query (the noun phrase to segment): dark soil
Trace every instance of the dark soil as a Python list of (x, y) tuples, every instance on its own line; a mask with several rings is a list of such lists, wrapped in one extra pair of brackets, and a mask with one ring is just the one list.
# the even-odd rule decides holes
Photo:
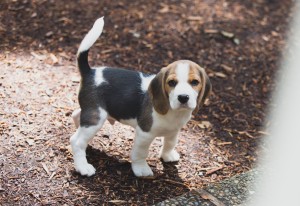
[[(75, 1), (41, 0), (1, 0), (0, 5), (0, 130), (1, 137), (0, 148), (0, 205), (149, 205), (184, 193), (194, 188), (201, 188), (207, 185), (246, 171), (254, 167), (261, 150), (258, 143), (267, 132), (263, 127), (270, 102), (270, 96), (276, 85), (275, 76), (285, 44), (285, 39), (292, 12), (293, 0), (279, 1), (270, 0), (200, 1), (185, 0), (139, 1), (79, 0)], [(105, 65), (123, 67), (150, 73), (157, 73), (161, 67), (180, 59), (189, 59), (198, 63), (208, 71), (213, 87), (213, 93), (205, 106), (181, 132), (178, 148), (182, 160), (175, 164), (165, 164), (158, 159), (158, 152), (162, 140), (158, 138), (152, 145), (149, 160), (151, 166), (155, 173), (155, 178), (149, 179), (136, 178), (131, 171), (129, 155), (134, 135), (133, 129), (119, 124), (112, 126), (107, 123), (91, 143), (87, 151), (89, 161), (98, 169), (94, 177), (82, 177), (74, 171), (69, 144), (69, 137), (76, 131), (70, 116), (73, 110), (78, 108), (77, 91), (79, 84), (79, 75), (75, 62), (76, 51), (81, 40), (92, 25), (95, 19), (105, 15), (105, 31), (91, 51), (90, 58), (92, 65)]]

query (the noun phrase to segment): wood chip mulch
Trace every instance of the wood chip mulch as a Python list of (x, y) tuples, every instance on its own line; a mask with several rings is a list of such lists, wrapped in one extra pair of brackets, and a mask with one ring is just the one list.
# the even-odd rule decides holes
[[(210, 183), (216, 182), (246, 171), (254, 166), (262, 150), (259, 144), (263, 136), (268, 134), (267, 128), (263, 128), (266, 119), (271, 93), (276, 86), (275, 74), (278, 69), (294, 4), (292, 0), (281, 1), (261, 0), (212, 1), (174, 0), (123, 1), (95, 0), (62, 1), (50, 0), (5, 0), (0, 2), (0, 180), (0, 205), (150, 205), (185, 193), (196, 188), (202, 188)], [(78, 107), (77, 94), (80, 78), (75, 62), (76, 51), (81, 40), (96, 18), (105, 15), (105, 28), (104, 33), (91, 50), (90, 60), (93, 65), (105, 65), (129, 68), (150, 73), (157, 73), (160, 68), (177, 59), (189, 59), (199, 63), (207, 70), (213, 84), (213, 93), (206, 105), (181, 132), (178, 147), (181, 159), (178, 163), (167, 164), (158, 159), (158, 152), (162, 142), (159, 137), (152, 145), (148, 161), (155, 173), (155, 177), (147, 179), (136, 178), (131, 171), (129, 155), (134, 135), (134, 130), (121, 124), (105, 125), (91, 143), (87, 151), (88, 159), (98, 170), (94, 177), (82, 177), (74, 171), (69, 144), (69, 138), (76, 130), (70, 116), (73, 110)]]

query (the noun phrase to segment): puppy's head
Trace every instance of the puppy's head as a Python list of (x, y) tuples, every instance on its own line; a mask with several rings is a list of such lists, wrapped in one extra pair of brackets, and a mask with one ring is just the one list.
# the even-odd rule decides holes
[(203, 104), (211, 91), (211, 84), (209, 79), (204, 69), (195, 63), (191, 61), (187, 60), (180, 60), (172, 63), (166, 67), (162, 68), (161, 70), (151, 82), (149, 88), (149, 93), (153, 103), (154, 108), (158, 113), (162, 114), (166, 114), (169, 109), (176, 110), (192, 110), (195, 115)]

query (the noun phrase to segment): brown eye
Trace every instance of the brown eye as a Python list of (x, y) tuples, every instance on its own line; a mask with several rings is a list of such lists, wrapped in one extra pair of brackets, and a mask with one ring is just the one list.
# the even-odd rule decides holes
[(177, 81), (173, 80), (169, 80), (171, 81), (168, 81), (168, 85), (171, 87), (175, 87), (177, 85)]
[(189, 83), (193, 86), (197, 86), (199, 83), (199, 81), (197, 80), (193, 80)]

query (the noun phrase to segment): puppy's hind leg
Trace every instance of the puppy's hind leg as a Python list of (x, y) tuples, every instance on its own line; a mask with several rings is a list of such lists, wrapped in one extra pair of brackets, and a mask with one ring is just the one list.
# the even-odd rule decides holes
[(75, 124), (76, 128), (78, 128), (80, 124), (80, 121), (81, 109), (77, 109), (73, 111), (72, 115), (71, 115)]
[(98, 130), (102, 127), (104, 123), (107, 118), (107, 113), (105, 110), (101, 109), (94, 109), (96, 110), (91, 110), (87, 111), (83, 110), (81, 111), (80, 120), (80, 125), (75, 133), (71, 138), (70, 141), (72, 149), (74, 162), (75, 167), (76, 171), (83, 175), (91, 176), (95, 174), (95, 169), (92, 165), (87, 162), (86, 155), (86, 150), (88, 143), (96, 134)]

